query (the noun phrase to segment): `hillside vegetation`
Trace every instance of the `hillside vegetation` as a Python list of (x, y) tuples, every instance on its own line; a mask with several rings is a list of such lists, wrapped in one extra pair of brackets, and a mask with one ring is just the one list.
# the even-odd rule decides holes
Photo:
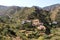
[[(3, 5), (1, 9), (0, 7), (0, 12), (1, 10), (0, 15), (0, 40), (60, 40), (60, 4), (56, 4), (54, 5), (53, 5), (47, 7), (41, 8), (36, 6), (30, 7), (24, 7), (12, 6), (8, 7), (4, 6)], [(33, 24), (34, 20), (39, 20), (37, 21), (43, 23), (43, 27), (47, 28), (45, 30), (41, 30), (38, 28), (37, 27), (39, 26), (34, 26)], [(51, 7), (52, 6), (52, 9)], [(49, 10), (49, 8), (50, 8), (50, 9)], [(4, 10), (3, 11), (3, 9), (4, 9)]]

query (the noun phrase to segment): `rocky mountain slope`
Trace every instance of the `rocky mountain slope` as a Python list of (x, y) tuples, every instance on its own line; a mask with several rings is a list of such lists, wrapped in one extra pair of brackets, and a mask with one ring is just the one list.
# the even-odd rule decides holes
[[(57, 5), (60, 5), (60, 4), (56, 4), (54, 5), (42, 8), (36, 6), (30, 7), (26, 7), (12, 6), (7, 6), (9, 7), (5, 6), (0, 6), (0, 40), (16, 40), (14, 39), (19, 40), (45, 40), (43, 39), (48, 40), (60, 40), (60, 27), (59, 29), (60, 25), (60, 6)], [(45, 29), (46, 27), (46, 30), (38, 30), (41, 29), (42, 27), (40, 29), (40, 23), (41, 22), (42, 23), (41, 26), (44, 26)], [(34, 25), (36, 23), (38, 23), (39, 25), (37, 26), (34, 26), (32, 22), (33, 22), (34, 19), (35, 21)], [(37, 18), (38, 21), (36, 21)], [(38, 27), (39, 27), (38, 29), (37, 27)], [(28, 21), (28, 22), (27, 23), (27, 21)], [(57, 23), (56, 24), (56, 22), (57, 22)], [(56, 37), (57, 37), (57, 38), (56, 39)]]

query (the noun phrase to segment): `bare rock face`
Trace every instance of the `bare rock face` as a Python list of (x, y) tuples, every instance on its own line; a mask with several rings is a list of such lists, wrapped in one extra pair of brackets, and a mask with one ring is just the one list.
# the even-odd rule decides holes
[(37, 26), (40, 24), (39, 19), (36, 19), (32, 20), (32, 25)]
[(51, 10), (51, 17), (50, 15), (51, 19), (51, 20), (55, 21), (58, 13), (60, 11), (60, 7), (57, 7), (53, 10)]
[(45, 26), (41, 25), (38, 27), (37, 28), (37, 29), (42, 30), (46, 30)]

